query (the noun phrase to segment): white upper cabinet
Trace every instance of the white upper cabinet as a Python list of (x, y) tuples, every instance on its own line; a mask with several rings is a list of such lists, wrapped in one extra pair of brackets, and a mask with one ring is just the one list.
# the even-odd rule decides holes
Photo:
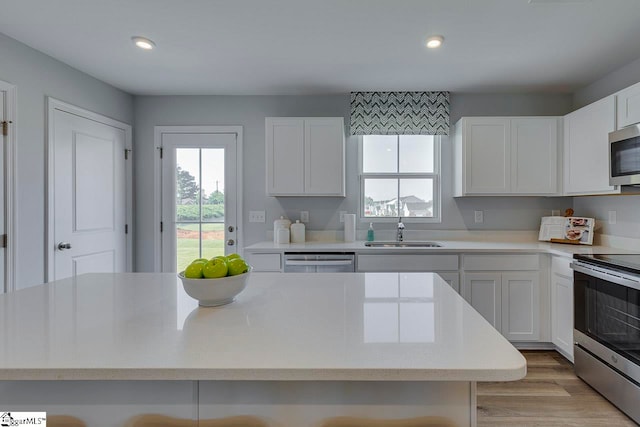
[(511, 155), (512, 159), (511, 192), (519, 194), (555, 194), (558, 190), (558, 118), (541, 117), (539, 118), (517, 118), (511, 120)]
[(455, 168), (455, 196), (480, 195), (552, 195), (558, 194), (558, 117), (470, 117), (461, 119), (455, 126), (454, 146)]
[(340, 117), (295, 118), (269, 117), (265, 119), (266, 141), (266, 165), (267, 195), (272, 196), (345, 196), (345, 150), (344, 119)]
[(609, 151), (608, 133), (615, 130), (615, 122), (616, 100), (614, 94), (591, 104), (569, 114), (564, 117), (564, 194), (571, 195), (615, 194), (620, 192), (619, 187), (609, 186)]
[(640, 123), (640, 82), (617, 93), (617, 128), (619, 129), (634, 124)]

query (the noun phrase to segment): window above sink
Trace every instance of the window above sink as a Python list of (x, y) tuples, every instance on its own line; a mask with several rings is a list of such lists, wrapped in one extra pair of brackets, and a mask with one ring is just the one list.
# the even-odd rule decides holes
[(360, 138), (359, 150), (360, 190), (360, 216), (362, 220), (373, 222), (387, 222), (398, 221), (399, 216), (410, 222), (441, 222), (440, 203), (440, 137), (429, 135), (365, 135)]

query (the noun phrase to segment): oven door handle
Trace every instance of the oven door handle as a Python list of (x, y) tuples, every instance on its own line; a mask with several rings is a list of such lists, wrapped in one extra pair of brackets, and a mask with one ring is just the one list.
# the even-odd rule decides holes
[(589, 268), (581, 264), (573, 262), (569, 265), (575, 271), (613, 283), (639, 290), (640, 290), (640, 281), (634, 279), (621, 274), (619, 275), (614, 273), (589, 266)]

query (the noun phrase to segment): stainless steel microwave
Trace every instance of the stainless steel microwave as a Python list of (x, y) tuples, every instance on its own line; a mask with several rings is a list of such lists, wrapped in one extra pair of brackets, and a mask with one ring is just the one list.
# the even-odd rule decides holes
[(640, 125), (632, 125), (613, 132), (609, 133), (609, 151), (610, 177), (609, 181), (610, 185), (640, 185)]

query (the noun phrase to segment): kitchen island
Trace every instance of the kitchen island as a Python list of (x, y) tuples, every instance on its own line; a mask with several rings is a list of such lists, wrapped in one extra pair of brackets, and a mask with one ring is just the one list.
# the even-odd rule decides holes
[(437, 415), (451, 419), (459, 426), (476, 425), (475, 389), (477, 381), (510, 381), (523, 378), (527, 367), (522, 355), (438, 276), (431, 273), (364, 273), (304, 274), (253, 273), (246, 288), (232, 304), (217, 308), (200, 307), (185, 292), (174, 274), (131, 273), (127, 274), (88, 274), (0, 296), (0, 407), (13, 411), (40, 411), (73, 415), (85, 420), (87, 425), (124, 426), (134, 414), (159, 413), (187, 419), (223, 418), (239, 415), (254, 416), (267, 426), (319, 426), (326, 419), (343, 415), (391, 419)]

